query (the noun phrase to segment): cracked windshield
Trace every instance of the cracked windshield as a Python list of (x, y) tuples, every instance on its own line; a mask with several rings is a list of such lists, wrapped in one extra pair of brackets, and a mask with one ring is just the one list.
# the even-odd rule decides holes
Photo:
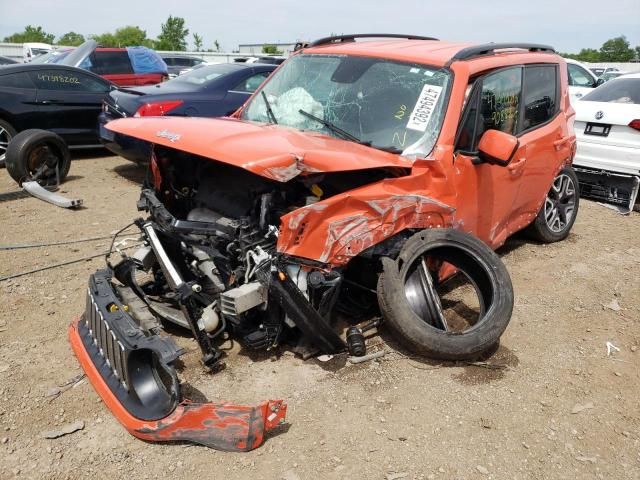
[(339, 138), (406, 155), (427, 155), (437, 139), (445, 109), (445, 100), (450, 74), (445, 70), (366, 57), (360, 57), (301, 54), (290, 59), (253, 99), (241, 116), (246, 120), (283, 125), (297, 129), (317, 131)]

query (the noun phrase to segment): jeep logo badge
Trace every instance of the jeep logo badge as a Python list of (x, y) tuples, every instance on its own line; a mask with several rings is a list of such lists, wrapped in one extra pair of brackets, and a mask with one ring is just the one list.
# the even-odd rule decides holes
[(597, 111), (595, 115), (595, 119), (598, 120), (602, 119), (604, 116), (604, 112), (602, 111)]
[(168, 140), (172, 143), (180, 139), (181, 135), (180, 134), (171, 132), (165, 129), (164, 130), (158, 131), (156, 134), (157, 137), (164, 138)]

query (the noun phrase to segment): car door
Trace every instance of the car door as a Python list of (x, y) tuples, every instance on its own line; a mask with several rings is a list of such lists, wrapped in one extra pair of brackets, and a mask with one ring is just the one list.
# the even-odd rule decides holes
[(455, 161), (457, 168), (456, 188), (461, 198), (458, 215), (466, 230), (475, 232), (477, 236), (494, 248), (502, 244), (510, 234), (509, 228), (513, 221), (514, 207), (522, 179), (521, 170), (526, 159), (524, 151), (525, 145), (519, 145), (510, 164), (504, 167), (481, 160), (477, 147), (483, 133), (491, 129), (499, 130), (513, 135), (517, 134), (522, 88), (522, 66), (515, 66), (496, 70), (474, 80), (470, 87), (469, 98), (462, 117), (461, 124), (457, 135)]
[[(39, 128), (37, 123), (38, 121), (36, 97), (36, 89), (29, 76), (26, 72), (22, 71), (18, 72), (4, 71), (0, 71), (0, 118), (7, 122), (17, 131), (29, 128)], [(0, 145), (0, 155), (4, 153), (7, 145)]]
[(570, 99), (572, 103), (577, 101), (592, 90), (596, 85), (596, 79), (587, 69), (582, 67), (582, 66), (571, 63), (567, 63), (569, 83), (569, 87)]
[(89, 145), (98, 144), (97, 133), (97, 119), (101, 110), (103, 98), (110, 89), (110, 84), (102, 79), (78, 70), (80, 69), (51, 69), (33, 70), (29, 72), (30, 77), (36, 88), (36, 102), (38, 106), (38, 124), (43, 128), (61, 135), (66, 142), (71, 145)]
[(246, 101), (264, 81), (269, 76), (271, 72), (269, 71), (256, 72), (252, 69), (248, 69), (247, 73), (227, 92), (224, 100), (226, 115), (229, 115), (235, 111), (246, 102)]
[(514, 215), (512, 230), (518, 230), (531, 221), (537, 214), (556, 174), (563, 162), (570, 156), (573, 138), (569, 134), (565, 113), (560, 108), (560, 77), (559, 66), (554, 64), (526, 65), (524, 70), (523, 97), (520, 113), (521, 119), (518, 136), (523, 153), (524, 162), (518, 172), (512, 172), (522, 177), (518, 195), (513, 207)]

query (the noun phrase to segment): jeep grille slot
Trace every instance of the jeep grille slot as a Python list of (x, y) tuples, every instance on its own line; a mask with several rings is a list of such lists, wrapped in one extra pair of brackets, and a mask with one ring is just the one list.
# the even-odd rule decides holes
[(87, 295), (87, 306), (85, 312), (85, 322), (91, 337), (99, 352), (114, 375), (124, 388), (128, 391), (129, 380), (127, 377), (125, 349), (121, 342), (118, 341), (115, 334), (110, 327), (107, 321), (99, 309), (89, 289)]

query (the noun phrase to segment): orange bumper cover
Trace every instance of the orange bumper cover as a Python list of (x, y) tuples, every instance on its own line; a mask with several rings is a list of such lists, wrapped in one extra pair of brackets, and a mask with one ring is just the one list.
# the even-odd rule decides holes
[(120, 423), (135, 437), (152, 442), (177, 441), (188, 441), (225, 451), (251, 451), (263, 443), (265, 433), (285, 422), (287, 406), (282, 400), (265, 401), (256, 406), (241, 406), (225, 403), (195, 403), (184, 399), (167, 417), (154, 421), (142, 420), (131, 415), (116, 397), (104, 380), (84, 346), (78, 331), (79, 318), (71, 323), (68, 332), (71, 345), (78, 360), (95, 390)]

